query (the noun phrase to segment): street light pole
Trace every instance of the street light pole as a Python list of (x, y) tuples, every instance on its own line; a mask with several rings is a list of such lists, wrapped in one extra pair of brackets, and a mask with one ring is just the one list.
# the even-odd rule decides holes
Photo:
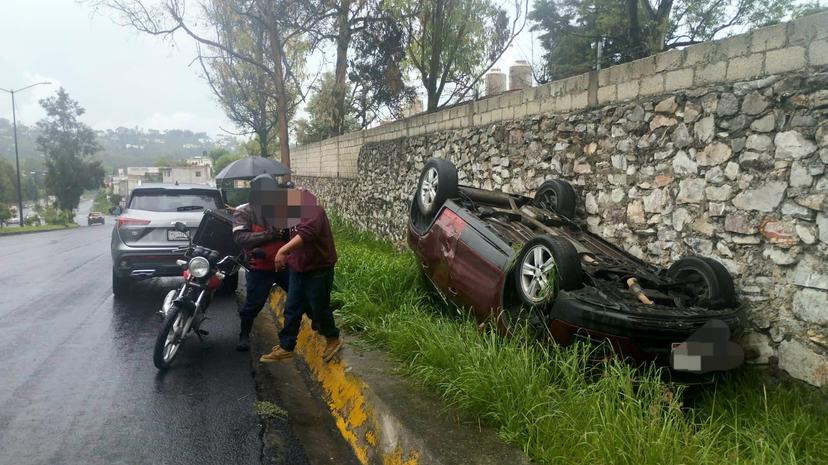
[(9, 90), (0, 88), (0, 90), (11, 94), (13, 121), (13, 133), (15, 152), (17, 179), (18, 213), (19, 217), (19, 226), (24, 227), (22, 199), (22, 191), (20, 171), (18, 147), (16, 126), (15, 93), (25, 90), (38, 85), (47, 85), (51, 82), (46, 81), (37, 83), (15, 90)]

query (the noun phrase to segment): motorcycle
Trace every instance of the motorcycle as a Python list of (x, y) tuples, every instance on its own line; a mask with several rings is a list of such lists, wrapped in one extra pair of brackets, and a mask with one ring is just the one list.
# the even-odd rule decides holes
[(153, 361), (157, 369), (162, 370), (170, 366), (184, 341), (191, 333), (195, 334), (201, 342), (209, 333), (201, 328), (202, 323), (207, 319), (206, 314), (214, 293), (226, 278), (238, 272), (242, 264), (238, 257), (229, 256), (221, 257), (217, 251), (193, 244), (187, 227), (184, 223), (176, 222), (173, 229), (187, 235), (189, 246), (178, 248), (188, 260), (177, 260), (177, 264), (183, 268), (184, 282), (180, 288), (171, 290), (166, 296), (159, 312), (163, 318), (163, 323), (157, 336), (154, 348)]

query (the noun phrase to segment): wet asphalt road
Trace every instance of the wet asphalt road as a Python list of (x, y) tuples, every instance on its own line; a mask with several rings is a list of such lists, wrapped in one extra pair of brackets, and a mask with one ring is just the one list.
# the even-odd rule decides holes
[(181, 283), (173, 279), (144, 281), (124, 300), (114, 300), (111, 291), (109, 246), (112, 218), (103, 226), (86, 227), (85, 215), (80, 229), (0, 237), (0, 401), (0, 464), (259, 464), (262, 446), (257, 416), (254, 412), (255, 393), (249, 355), (233, 351), (237, 329), (236, 303), (233, 297), (217, 297), (208, 311), (210, 318), (203, 327), (210, 331), (206, 346), (188, 338), (171, 369), (160, 375), (151, 362), (154, 339), (161, 320), (155, 313), (167, 290)]

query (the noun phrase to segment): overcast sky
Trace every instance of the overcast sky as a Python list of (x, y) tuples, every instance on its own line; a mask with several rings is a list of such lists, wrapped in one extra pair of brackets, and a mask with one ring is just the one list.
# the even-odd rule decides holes
[[(18, 121), (31, 126), (44, 115), (37, 101), (52, 94), (61, 86), (88, 111), (82, 120), (97, 130), (121, 126), (160, 129), (187, 129), (206, 132), (212, 136), (220, 132), (220, 127), (233, 129), (214, 99), (207, 85), (198, 75), (198, 63), (190, 64), (195, 55), (195, 48), (192, 42), (182, 35), (173, 43), (139, 33), (114, 23), (108, 11), (94, 13), (88, 5), (80, 4), (73, 0), (3, 0), (0, 15), (0, 88), (17, 89), (38, 81), (51, 80), (52, 86), (38, 86), (16, 95)], [(509, 63), (530, 53), (528, 31), (498, 65), (505, 70)], [(11, 119), (11, 104), (8, 94), (0, 93), (0, 117)]]

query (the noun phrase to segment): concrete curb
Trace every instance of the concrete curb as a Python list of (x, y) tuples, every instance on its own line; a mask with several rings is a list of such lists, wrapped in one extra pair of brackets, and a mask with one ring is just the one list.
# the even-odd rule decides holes
[[(520, 451), (502, 442), (491, 428), (481, 428), (477, 423), (465, 421), (437, 398), (414, 385), (408, 380), (394, 373), (395, 367), (385, 354), (361, 348), (357, 338), (345, 334), (346, 346), (336, 358), (327, 364), (323, 362), (324, 339), (312, 330), (308, 321), (304, 319), (300, 330), (296, 351), (298, 360), (306, 364), (313, 378), (320, 386), (340, 434), (351, 446), (361, 464), (391, 465), (528, 464), (530, 460)], [(273, 313), (276, 324), (281, 324), (285, 293), (276, 287), (265, 308)]]

